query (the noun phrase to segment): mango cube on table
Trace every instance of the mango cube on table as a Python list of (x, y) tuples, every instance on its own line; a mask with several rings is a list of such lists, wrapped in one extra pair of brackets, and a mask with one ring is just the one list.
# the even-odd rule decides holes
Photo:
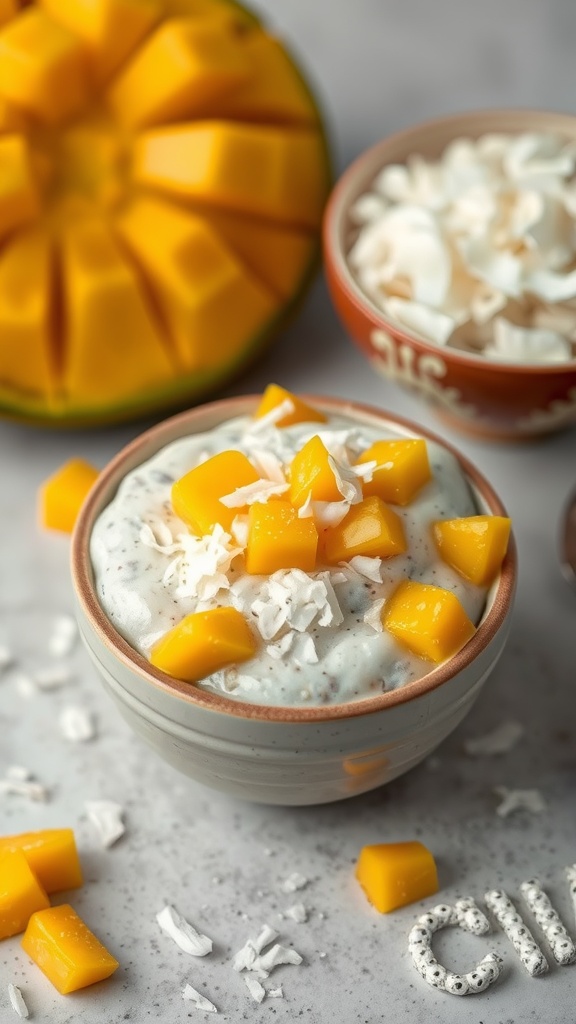
[(51, 905), (46, 893), (21, 850), (15, 849), (0, 852), (0, 940), (24, 931), (32, 914)]
[(248, 660), (255, 654), (257, 645), (244, 616), (233, 607), (223, 607), (201, 612), (193, 613), (187, 616), (155, 644), (151, 651), (150, 660), (153, 666), (177, 679), (193, 683), (227, 666)]
[(408, 439), (404, 440), (385, 440), (376, 442), (359, 457), (357, 464), (376, 461), (377, 465), (373, 472), (372, 480), (364, 483), (363, 492), (366, 497), (377, 496), (387, 502), (403, 506), (409, 504), (416, 494), (431, 478), (426, 442), (421, 439)]
[(46, 893), (50, 893), (79, 887), (84, 883), (73, 831), (67, 829), (52, 829), (0, 837), (0, 858), (5, 852), (22, 851), (29, 866)]
[(450, 520), (439, 521), (433, 524), (434, 537), (439, 552), (443, 560), (467, 579), (477, 585), (484, 586), (492, 582), (500, 568), (508, 546), (511, 522), (507, 517), (480, 515)]
[(71, 533), (74, 527), (80, 509), (88, 493), (98, 476), (98, 470), (83, 459), (71, 459), (52, 475), (40, 488), (40, 520), (44, 527)]
[(259, 475), (246, 456), (238, 451), (230, 450), (215, 455), (188, 472), (172, 486), (172, 504), (175, 512), (192, 530), (201, 535), (208, 534), (217, 522), (228, 532), (236, 515), (243, 511), (243, 507), (228, 508), (219, 499), (239, 488), (254, 483), (259, 479)]
[(422, 658), (438, 664), (455, 655), (474, 635), (476, 628), (467, 615), (455, 594), (442, 588), (413, 581), (404, 581), (394, 591), (384, 606), (382, 617), (384, 628), (413, 653)]
[(250, 574), (261, 575), (271, 574), (281, 569), (298, 568), (306, 572), (311, 572), (315, 569), (318, 544), (318, 534), (312, 517), (299, 518), (296, 510), (287, 500), (272, 500), (267, 503), (255, 503), (250, 506), (248, 537), (246, 553), (246, 571)]
[(21, 943), (24, 950), (43, 972), (61, 994), (67, 994), (109, 977), (118, 968), (119, 963), (107, 950), (76, 913), (71, 906), (65, 904), (33, 913), (30, 919)]
[(386, 558), (401, 554), (406, 551), (406, 541), (402, 519), (378, 497), (373, 496), (353, 505), (341, 523), (324, 531), (322, 543), (323, 556), (328, 564), (336, 564), (358, 555)]
[(267, 386), (254, 415), (256, 419), (262, 418), (284, 402), (290, 402), (293, 408), (275, 423), (277, 427), (287, 427), (302, 422), (326, 422), (326, 416), (303, 401), (292, 393), (278, 385), (272, 383)]
[(437, 892), (439, 887), (435, 861), (430, 851), (419, 841), (410, 842), (368, 845), (361, 850), (356, 870), (356, 876), (368, 899), (380, 913), (386, 913), (429, 896)]
[(295, 456), (290, 466), (290, 501), (297, 507), (304, 505), (309, 495), (314, 501), (335, 502), (341, 501), (343, 496), (338, 489), (336, 478), (333, 470), (330, 465), (330, 455), (319, 436), (315, 435), (306, 442), (302, 448)]

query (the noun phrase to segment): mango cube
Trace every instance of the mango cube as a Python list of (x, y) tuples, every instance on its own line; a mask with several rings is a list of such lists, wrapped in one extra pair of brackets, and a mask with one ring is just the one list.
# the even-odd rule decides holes
[(358, 555), (373, 557), (388, 558), (403, 553), (406, 549), (406, 541), (402, 519), (378, 497), (370, 497), (350, 507), (350, 510), (338, 526), (327, 528), (324, 532), (322, 542), (323, 555), (328, 564), (336, 564)]
[(326, 422), (327, 420), (324, 414), (310, 406), (292, 393), (276, 384), (269, 384), (265, 390), (254, 415), (256, 419), (262, 418), (285, 401), (289, 401), (293, 408), (274, 424), (278, 427), (287, 427), (302, 422)]
[(222, 497), (241, 487), (254, 483), (259, 479), (259, 475), (246, 456), (238, 451), (230, 450), (215, 455), (191, 470), (173, 484), (171, 497), (174, 511), (194, 532), (201, 535), (208, 534), (217, 522), (228, 532), (236, 515), (245, 511), (245, 506), (241, 507), (229, 508), (220, 501)]
[(142, 134), (135, 142), (133, 176), (138, 183), (157, 188), (172, 195), (246, 213), (278, 222), (313, 229), (319, 226), (328, 183), (322, 137), (318, 129), (274, 127), (216, 120), (206, 120), (152, 130)]
[(120, 237), (148, 275), (152, 291), (163, 316), (182, 365), (193, 369), (217, 367), (233, 358), (273, 314), (280, 301), (245, 268), (241, 261), (222, 241), (207, 219), (160, 200), (142, 198), (135, 200), (124, 209), (116, 224)]
[(39, 212), (39, 196), (33, 172), (29, 147), (27, 142), (21, 135), (9, 134), (0, 138), (0, 239), (17, 228), (32, 221)]
[(82, 459), (71, 459), (66, 463), (41, 486), (39, 495), (40, 505), (40, 522), (43, 527), (70, 533), (72, 532), (80, 509), (87, 495), (98, 475), (98, 470)]
[(233, 607), (224, 607), (188, 615), (153, 646), (150, 656), (151, 664), (158, 669), (185, 682), (193, 683), (227, 666), (248, 660), (256, 653), (257, 645), (244, 616)]
[(33, 913), (21, 943), (23, 949), (38, 966), (61, 994), (67, 994), (109, 977), (119, 966), (118, 962), (106, 949), (76, 913), (71, 906), (64, 904)]
[(437, 892), (439, 888), (436, 865), (432, 854), (423, 844), (417, 841), (370, 845), (362, 848), (356, 868), (356, 876), (368, 899), (380, 913), (386, 913), (430, 896)]
[(438, 664), (455, 655), (474, 635), (476, 628), (466, 614), (455, 594), (442, 588), (411, 581), (404, 581), (395, 590), (384, 606), (382, 620), (384, 627), (402, 644), (418, 656)]
[(363, 492), (365, 496), (377, 496), (388, 502), (403, 506), (408, 504), (416, 494), (431, 478), (426, 442), (421, 439), (408, 439), (404, 440), (377, 441), (359, 457), (358, 464), (374, 461), (378, 463), (373, 473), (372, 480), (363, 484)]
[(30, 7), (0, 30), (0, 95), (49, 123), (56, 123), (70, 116), (81, 108), (86, 98), (85, 52), (82, 42), (53, 20), (39, 7)]
[[(8, 382), (25, 391), (29, 385), (29, 363), (35, 365), (35, 386), (37, 391), (46, 396), (52, 396), (56, 389), (56, 362), (50, 330), (52, 254), (48, 237), (42, 231), (28, 230), (19, 233), (8, 242), (0, 257), (0, 377), (4, 382)], [(26, 359), (21, 358), (26, 351)]]
[(48, 896), (30, 866), (23, 852), (18, 849), (0, 851), (0, 940), (24, 931), (30, 917), (34, 912), (50, 906)]
[(507, 550), (511, 525), (510, 518), (497, 516), (479, 515), (451, 520), (439, 521), (433, 524), (433, 533), (438, 550), (443, 560), (468, 580), (479, 586), (486, 586), (492, 582), (499, 570)]
[(72, 829), (52, 829), (9, 836), (0, 837), (0, 858), (5, 852), (22, 851), (32, 871), (45, 891), (49, 893), (80, 887), (83, 882), (82, 873), (74, 836)]
[(280, 569), (298, 568), (306, 572), (311, 572), (315, 569), (318, 540), (318, 535), (313, 519), (309, 517), (300, 519), (296, 510), (288, 501), (279, 499), (265, 503), (255, 503), (250, 506), (248, 540), (246, 552), (246, 571), (250, 574), (271, 574)]
[(329, 463), (330, 455), (319, 436), (314, 435), (295, 456), (290, 467), (290, 501), (297, 507), (302, 507), (310, 494), (313, 501), (337, 502), (342, 500), (342, 495), (338, 489), (335, 474)]
[(189, 18), (185, 19), (168, 19), (141, 48), (116, 80), (110, 93), (110, 102), (123, 123), (131, 127), (142, 127), (197, 116), (209, 101), (231, 90), (249, 76), (249, 67), (247, 59), (238, 43), (238, 37), (229, 24), (208, 19)]

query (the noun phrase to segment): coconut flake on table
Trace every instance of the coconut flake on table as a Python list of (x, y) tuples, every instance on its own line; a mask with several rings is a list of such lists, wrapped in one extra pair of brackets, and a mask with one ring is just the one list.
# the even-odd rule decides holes
[(32, 676), (32, 681), (39, 689), (47, 691), (55, 690), (67, 685), (75, 678), (75, 674), (72, 668), (65, 664), (52, 665), (43, 669), (35, 671)]
[(246, 976), (244, 980), (250, 994), (256, 1003), (261, 1003), (266, 995), (266, 990), (256, 978)]
[(281, 985), (279, 987), (273, 988), (268, 989), (267, 994), (268, 998), (283, 998), (284, 996), (283, 989)]
[(88, 800), (84, 804), (88, 819), (97, 832), (103, 847), (108, 848), (115, 844), (125, 834), (125, 827), (123, 821), (124, 808), (119, 804), (109, 800)]
[(305, 923), (308, 918), (308, 912), (304, 904), (300, 902), (298, 902), (284, 911), (284, 916), (293, 920), (297, 923)]
[(204, 957), (212, 951), (213, 943), (209, 937), (199, 932), (181, 915), (171, 905), (166, 905), (156, 916), (156, 920), (163, 931), (170, 936), (183, 952), (196, 957)]
[(260, 955), (255, 961), (251, 970), (261, 972), (261, 976), (268, 976), (271, 971), (278, 966), (287, 965), (293, 965), (297, 966), (301, 964), (303, 959), (301, 955), (294, 949), (290, 947), (285, 947), (279, 944), (275, 944), (268, 950)]
[(539, 814), (546, 810), (547, 805), (540, 791), (536, 789), (511, 789), (505, 786), (498, 786), (493, 789), (501, 801), (496, 808), (496, 813), (501, 817), (506, 817), (518, 810), (525, 810), (534, 814)]
[(202, 995), (194, 988), (189, 984), (187, 984), (182, 992), (182, 997), (184, 1000), (191, 1001), (198, 1010), (205, 1012), (218, 1013), (217, 1007), (206, 997)]
[(95, 724), (92, 714), (86, 708), (70, 706), (63, 709), (59, 717), (59, 725), (63, 737), (71, 742), (86, 742), (94, 738), (96, 734)]
[(48, 789), (38, 782), (34, 780), (32, 773), (27, 769), (18, 765), (14, 765), (7, 769), (5, 778), (0, 780), (0, 796), (7, 795), (22, 796), (36, 802), (44, 802), (48, 799), (49, 793)]
[(278, 936), (278, 932), (266, 923), (261, 929), (257, 937), (253, 939), (249, 938), (241, 949), (234, 956), (232, 962), (232, 967), (234, 971), (239, 972), (246, 970), (251, 970), (257, 958), (265, 947), (273, 942)]
[(19, 1017), (23, 1019), (29, 1018), (29, 1011), (21, 992), (19, 988), (13, 984), (9, 983), (7, 987), (8, 994), (12, 1008)]
[(14, 659), (13, 655), (7, 645), (0, 644), (0, 673), (10, 665), (13, 663)]
[(292, 893), (305, 888), (308, 884), (308, 878), (300, 873), (296, 872), (292, 872), (284, 881), (281, 886), (282, 893)]
[(78, 628), (75, 620), (71, 615), (61, 614), (53, 621), (52, 630), (48, 642), (48, 649), (50, 654), (55, 657), (64, 657), (71, 653), (77, 640), (78, 634)]
[(470, 756), (494, 756), (507, 753), (514, 747), (524, 734), (524, 727), (517, 720), (509, 720), (499, 724), (491, 731), (483, 735), (469, 738), (463, 744), (465, 752)]

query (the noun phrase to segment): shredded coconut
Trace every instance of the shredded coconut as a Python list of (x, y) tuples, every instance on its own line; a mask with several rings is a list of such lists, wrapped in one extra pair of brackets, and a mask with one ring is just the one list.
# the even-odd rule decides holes
[(299, 569), (275, 571), (262, 585), (259, 597), (251, 604), (251, 611), (255, 617), (256, 625), (264, 640), (273, 640), (285, 627), (304, 633), (315, 622), (321, 626), (335, 626), (343, 621), (342, 613), (330, 579), (330, 573), (326, 571), (311, 576)]
[(125, 810), (117, 802), (106, 800), (85, 801), (85, 808), (88, 819), (97, 832), (103, 847), (108, 848), (115, 844), (124, 834), (125, 828), (122, 819)]
[(19, 1017), (25, 1019), (29, 1018), (29, 1011), (21, 992), (19, 988), (10, 983), (8, 986), (8, 994), (12, 1008)]
[(281, 888), (284, 893), (291, 893), (305, 888), (308, 884), (308, 879), (297, 871), (288, 876), (282, 884)]
[(39, 689), (49, 691), (57, 689), (69, 684), (74, 678), (74, 673), (71, 667), (64, 664), (59, 664), (34, 672), (33, 677), (33, 682)]
[(94, 738), (96, 733), (94, 721), (92, 714), (84, 708), (71, 706), (63, 709), (60, 715), (59, 720), (60, 729), (64, 738), (72, 742), (86, 742)]
[(55, 657), (64, 657), (71, 653), (77, 640), (78, 634), (78, 628), (75, 620), (71, 615), (59, 615), (54, 621), (48, 643), (48, 649), (50, 654)]
[(522, 790), (520, 789), (510, 789), (504, 786), (497, 786), (494, 791), (502, 799), (495, 812), (501, 817), (506, 817), (517, 810), (525, 810), (531, 813), (537, 814), (543, 812), (546, 808), (546, 803), (542, 795), (539, 790), (533, 789)]
[(0, 645), (0, 673), (6, 668), (13, 663), (14, 659), (13, 655), (9, 648), (5, 645)]
[(46, 787), (34, 780), (30, 771), (19, 766), (13, 766), (8, 769), (5, 778), (0, 780), (0, 796), (5, 795), (21, 796), (36, 802), (44, 802), (48, 799), (49, 793)]
[(350, 565), (355, 572), (369, 580), (376, 583), (382, 583), (381, 569), (382, 565), (382, 559), (378, 557), (373, 557), (357, 555), (351, 558), (348, 563), (343, 563)]
[(298, 923), (305, 923), (308, 918), (308, 912), (303, 903), (299, 902), (291, 906), (284, 912), (284, 916), (290, 918)]
[(284, 995), (282, 985), (277, 987), (268, 989), (267, 994), (268, 998), (283, 998)]
[(186, 985), (182, 993), (182, 998), (192, 1002), (196, 1008), (204, 1012), (218, 1013), (217, 1008), (209, 999), (202, 995), (194, 988), (189, 984)]
[(211, 939), (198, 931), (170, 905), (166, 905), (155, 917), (161, 929), (186, 953), (192, 956), (199, 957), (205, 956), (212, 951), (213, 943)]
[(253, 483), (237, 488), (232, 492), (220, 498), (221, 503), (229, 508), (241, 508), (254, 503), (266, 503), (270, 497), (282, 495), (289, 489), (289, 485), (285, 482), (277, 482), (264, 479), (260, 479)]
[(372, 627), (377, 632), (383, 632), (382, 612), (385, 604), (385, 598), (374, 601), (364, 615), (364, 622)]
[(267, 976), (275, 967), (286, 964), (298, 965), (302, 963), (302, 957), (294, 948), (285, 947), (279, 944), (275, 944), (269, 950), (257, 957), (251, 969), (262, 972), (262, 976)]
[(484, 735), (471, 738), (464, 741), (464, 751), (471, 756), (494, 756), (507, 753), (513, 748), (524, 734), (524, 728), (518, 721), (510, 720), (497, 725), (492, 731)]
[(165, 555), (178, 555), (175, 559), (169, 563), (164, 573), (163, 582), (167, 583), (177, 576), (178, 582), (175, 592), (177, 597), (194, 596), (199, 602), (210, 601), (222, 590), (229, 590), (230, 584), (227, 574), (235, 557), (242, 553), (242, 548), (232, 544), (232, 537), (217, 523), (209, 535), (199, 536), (187, 533), (179, 533), (173, 542), (166, 545), (158, 543), (149, 524), (143, 524), (139, 536), (142, 543)]
[(278, 936), (278, 932), (270, 926), (265, 924), (256, 938), (247, 940), (245, 944), (235, 955), (232, 962), (233, 969), (237, 972), (244, 970), (251, 970), (257, 958), (265, 947), (274, 941)]
[(244, 979), (249, 992), (253, 999), (258, 1003), (262, 1002), (266, 995), (266, 990), (258, 980), (247, 976)]

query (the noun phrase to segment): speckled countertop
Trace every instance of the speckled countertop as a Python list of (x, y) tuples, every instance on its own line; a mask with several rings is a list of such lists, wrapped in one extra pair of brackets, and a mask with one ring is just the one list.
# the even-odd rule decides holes
[[(0, 948), (0, 1023), (16, 1020), (7, 1000), (8, 982), (21, 986), (33, 1019), (53, 1024), (201, 1020), (204, 1015), (180, 997), (187, 981), (218, 1005), (221, 1020), (258, 1022), (306, 1020), (311, 1024), (392, 1022), (466, 1024), (574, 1024), (576, 967), (552, 967), (547, 977), (530, 979), (502, 933), (478, 939), (453, 930), (439, 934), (434, 946), (446, 965), (466, 971), (493, 947), (505, 957), (505, 973), (490, 992), (461, 1000), (426, 987), (407, 956), (407, 933), (418, 914), (435, 900), (381, 917), (370, 908), (352, 875), (356, 856), (365, 843), (421, 838), (438, 858), (442, 901), (466, 894), (481, 900), (486, 889), (500, 884), (517, 900), (521, 881), (539, 874), (575, 937), (576, 924), (563, 869), (576, 860), (576, 597), (561, 579), (556, 560), (557, 522), (563, 502), (576, 479), (575, 432), (570, 431), (537, 443), (494, 446), (447, 434), (493, 482), (514, 518), (522, 570), (509, 646), (471, 715), (426, 763), (384, 789), (333, 806), (291, 809), (251, 806), (208, 791), (173, 772), (139, 744), (105, 696), (85, 653), (78, 646), (68, 660), (74, 678), (63, 688), (27, 700), (12, 673), (0, 675), (0, 778), (10, 764), (25, 765), (50, 789), (47, 803), (32, 803), (20, 797), (0, 797), (0, 834), (57, 825), (75, 827), (87, 882), (70, 900), (122, 963), (112, 980), (75, 996), (60, 997), (20, 951), (18, 939), (6, 940)], [(312, 70), (332, 123), (339, 167), (387, 131), (433, 115), (476, 106), (517, 105), (572, 110), (576, 83), (572, 46), (576, 25), (576, 9), (570, 0), (485, 0), (475, 7), (455, 0), (364, 0), (335, 4), (322, 0), (280, 0), (259, 4)], [(143, 424), (86, 434), (44, 432), (0, 423), (0, 642), (12, 648), (22, 672), (48, 665), (46, 649), (53, 615), (72, 610), (67, 538), (40, 533), (35, 524), (35, 493), (41, 480), (68, 457), (79, 454), (102, 466)], [(294, 389), (331, 393), (386, 406), (437, 430), (439, 424), (423, 405), (376, 378), (342, 333), (320, 282), (297, 320), (268, 357), (227, 392), (257, 391), (273, 378)], [(283, 985), (284, 997), (255, 1004), (229, 958), (266, 921), (304, 956), (303, 965), (279, 967), (269, 980)], [(168, 901), (214, 939), (214, 954), (200, 961), (186, 956), (158, 929), (154, 916)], [(126, 808), (126, 834), (112, 849), (103, 849), (84, 814), (85, 799), (114, 798)], [(523, 723), (525, 736), (508, 755), (472, 759), (463, 752), (464, 741), (511, 717)], [(71, 704), (86, 706), (96, 715), (97, 737), (87, 744), (67, 744), (57, 728), (58, 711)], [(547, 806), (539, 815), (520, 810), (504, 819), (495, 814), (498, 786), (540, 789)], [(295, 870), (309, 878), (307, 888), (292, 896), (282, 892), (282, 882)], [(303, 925), (280, 915), (298, 899), (310, 910)]]

